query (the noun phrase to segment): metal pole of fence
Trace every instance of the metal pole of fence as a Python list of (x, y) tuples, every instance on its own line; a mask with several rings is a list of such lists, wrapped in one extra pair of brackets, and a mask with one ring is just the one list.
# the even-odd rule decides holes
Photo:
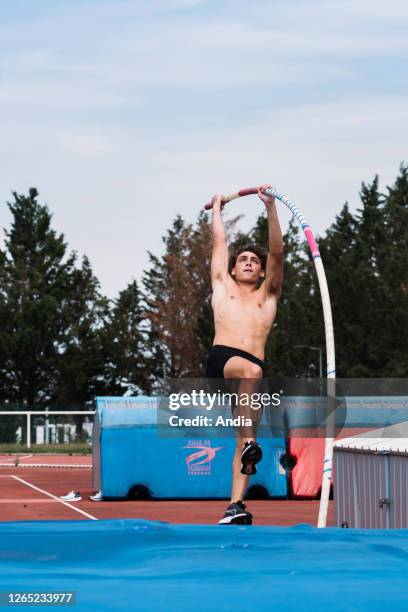
[(27, 444), (27, 448), (31, 448), (31, 412), (27, 412), (27, 438), (26, 436)]
[(46, 407), (45, 410), (47, 414), (46, 415), (45, 420), (44, 437), (44, 441), (46, 445), (49, 444), (49, 426), (48, 411), (48, 407)]

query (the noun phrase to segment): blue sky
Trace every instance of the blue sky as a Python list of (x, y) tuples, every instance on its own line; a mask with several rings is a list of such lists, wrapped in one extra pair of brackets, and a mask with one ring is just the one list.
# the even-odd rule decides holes
[[(35, 185), (54, 215), (54, 228), (64, 233), (71, 248), (88, 255), (105, 293), (113, 298), (132, 278), (138, 279), (147, 263), (146, 249), (161, 253), (161, 238), (178, 212), (193, 222), (201, 206), (215, 191), (228, 192), (269, 181), (296, 201), (316, 233), (325, 231), (346, 199), (355, 210), (361, 181), (380, 173), (381, 187), (392, 182), (402, 161), (408, 161), (408, 57), (408, 5), (406, 1), (344, 0), (340, 1), (266, 0), (93, 0), (40, 0), (4, 0), (0, 10), (0, 227), (8, 226), (11, 218), (5, 205), (13, 189), (21, 193)], [(249, 229), (262, 207), (255, 197), (232, 203), (229, 214), (245, 214), (240, 228)], [(281, 210), (282, 224), (285, 228), (290, 214)]]

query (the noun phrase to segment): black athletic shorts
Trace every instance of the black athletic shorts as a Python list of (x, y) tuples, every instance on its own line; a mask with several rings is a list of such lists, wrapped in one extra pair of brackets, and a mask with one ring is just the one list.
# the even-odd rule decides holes
[(206, 374), (207, 378), (216, 378), (221, 379), (225, 377), (223, 371), (225, 365), (230, 358), (236, 356), (242, 357), (258, 365), (265, 371), (266, 367), (266, 363), (250, 353), (239, 349), (222, 345), (214, 345), (211, 349), (208, 355), (207, 361)]

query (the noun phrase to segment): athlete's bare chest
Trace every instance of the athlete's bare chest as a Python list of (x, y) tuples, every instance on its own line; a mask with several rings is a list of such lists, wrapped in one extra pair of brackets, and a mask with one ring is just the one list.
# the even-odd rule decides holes
[(223, 300), (222, 307), (230, 312), (251, 313), (255, 315), (260, 315), (265, 312), (265, 303), (262, 295), (258, 294), (258, 292), (248, 295), (241, 295), (237, 292), (227, 291), (226, 299)]
[(262, 289), (253, 292), (249, 294), (245, 294), (233, 286), (234, 287), (226, 287), (225, 290), (219, 293), (214, 293), (213, 298), (213, 305), (216, 321), (227, 321), (236, 323), (240, 321), (254, 321), (267, 326), (273, 320), (276, 313), (276, 305), (274, 300), (269, 299), (265, 299), (265, 295)]

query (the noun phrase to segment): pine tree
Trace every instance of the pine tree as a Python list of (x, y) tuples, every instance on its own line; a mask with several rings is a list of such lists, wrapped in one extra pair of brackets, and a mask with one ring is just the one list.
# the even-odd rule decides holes
[(154, 379), (153, 373), (154, 361), (150, 358), (146, 341), (147, 333), (143, 308), (140, 292), (136, 281), (132, 281), (119, 295), (114, 302), (109, 319), (104, 329), (103, 338), (106, 366), (104, 377), (105, 391), (106, 395), (121, 395), (130, 391), (134, 396), (141, 392), (149, 395)]
[(352, 366), (362, 365), (359, 358), (360, 332), (360, 325), (355, 316), (360, 297), (356, 282), (355, 273), (357, 262), (356, 250), (357, 230), (357, 222), (346, 203), (326, 233), (325, 237), (319, 240), (319, 248), (325, 268), (331, 301), (336, 349), (336, 368), (338, 377), (348, 377)]
[[(379, 263), (379, 251), (384, 240), (384, 215), (382, 203), (383, 199), (378, 190), (378, 177), (376, 176), (371, 185), (362, 184), (360, 195), (362, 206), (355, 218), (355, 240), (352, 245), (353, 253), (353, 277), (348, 279), (349, 284), (353, 282), (353, 289), (356, 300), (354, 304), (354, 321), (355, 331), (353, 337), (349, 338), (349, 351), (354, 355), (353, 363), (349, 363), (347, 370), (347, 377), (373, 377), (380, 376), (383, 368), (383, 353), (384, 343), (378, 338), (378, 331), (381, 324), (383, 303), (386, 298)], [(344, 287), (343, 291), (349, 291), (349, 287)]]
[(384, 239), (380, 251), (380, 268), (385, 289), (386, 301), (383, 310), (381, 324), (378, 330), (387, 349), (383, 355), (383, 371), (382, 376), (404, 378), (408, 376), (408, 358), (407, 354), (408, 340), (408, 242), (407, 238), (408, 216), (408, 168), (402, 164), (400, 172), (393, 186), (388, 188), (384, 206)]
[(8, 205), (13, 217), (10, 230), (6, 231), (6, 245), (1, 276), (2, 298), (0, 315), (3, 323), (2, 346), (3, 361), (2, 374), (6, 381), (3, 397), (24, 407), (45, 406), (57, 401), (67, 404), (84, 402), (92, 398), (101, 370), (98, 331), (105, 305), (98, 291), (98, 283), (93, 274), (88, 260), (84, 258), (81, 268), (76, 268), (76, 253), (67, 253), (67, 245), (62, 234), (57, 234), (51, 227), (51, 215), (47, 207), (38, 203), (38, 190), (31, 188), (27, 197), (14, 193), (14, 201)]
[(319, 245), (326, 268), (332, 303), (336, 344), (337, 374), (343, 378), (401, 376), (406, 369), (407, 323), (407, 307), (405, 285), (407, 277), (407, 245), (405, 229), (407, 205), (407, 171), (402, 167), (400, 176), (386, 198), (378, 192), (378, 177), (375, 177), (371, 185), (362, 184), (361, 195), (362, 206), (353, 217), (346, 205)]
[(292, 219), (284, 236), (284, 274), (281, 297), (278, 306), (277, 316), (267, 343), (266, 352), (268, 362), (270, 366), (270, 375), (282, 377), (304, 377), (310, 374), (308, 365), (312, 363), (315, 367), (314, 376), (318, 376), (318, 355), (308, 352), (299, 346), (324, 346), (324, 332), (322, 318), (320, 296), (313, 260), (310, 255), (307, 243), (301, 237), (301, 231), (296, 222)]
[(49, 401), (58, 376), (58, 346), (64, 339), (64, 327), (61, 317), (61, 305), (66, 294), (67, 280), (74, 267), (75, 255), (70, 255), (65, 261), (66, 247), (62, 234), (58, 236), (50, 227), (51, 217), (47, 208), (37, 202), (38, 192), (31, 188), (27, 197), (14, 193), (14, 202), (7, 204), (13, 216), (11, 228), (6, 234), (6, 249), (3, 273), (3, 285), (6, 319), (3, 329), (3, 341), (7, 358), (6, 372), (8, 379), (7, 391), (8, 399), (29, 407)]
[[(214, 322), (211, 304), (211, 297), (212, 293), (211, 284), (211, 254), (212, 232), (207, 213), (201, 212), (197, 220), (197, 223), (189, 240), (190, 260), (189, 271), (191, 283), (195, 288), (196, 318), (196, 333), (198, 337), (202, 353), (202, 359), (201, 363), (205, 362), (205, 358), (212, 345), (214, 337)], [(200, 372), (204, 373), (202, 367), (201, 367)]]
[(9, 391), (9, 378), (7, 373), (8, 367), (8, 361), (9, 357), (7, 349), (7, 343), (4, 331), (11, 326), (9, 320), (10, 312), (7, 306), (7, 283), (5, 271), (6, 257), (5, 253), (0, 248), (0, 329), (4, 332), (0, 334), (0, 402), (8, 397)]
[[(10, 378), (8, 372), (10, 357), (7, 345), (6, 335), (3, 333), (0, 334), (0, 410), (5, 410), (9, 411), (16, 408), (7, 401), (10, 393)], [(0, 329), (3, 331), (10, 327), (10, 313), (7, 307), (7, 286), (5, 274), (5, 269), (6, 257), (4, 252), (0, 249)], [(0, 420), (0, 443), (16, 443), (16, 433), (19, 426), (19, 417), (7, 416), (3, 415)]]
[(65, 299), (61, 307), (61, 313), (64, 332), (64, 341), (59, 348), (58, 369), (59, 375), (51, 399), (53, 403), (78, 408), (92, 402), (95, 396), (104, 392), (105, 388), (104, 374), (105, 368), (105, 360), (103, 340), (103, 331), (109, 316), (109, 304), (107, 299), (101, 294), (99, 281), (94, 275), (88, 258), (84, 255), (81, 267), (73, 269), (67, 280)]

